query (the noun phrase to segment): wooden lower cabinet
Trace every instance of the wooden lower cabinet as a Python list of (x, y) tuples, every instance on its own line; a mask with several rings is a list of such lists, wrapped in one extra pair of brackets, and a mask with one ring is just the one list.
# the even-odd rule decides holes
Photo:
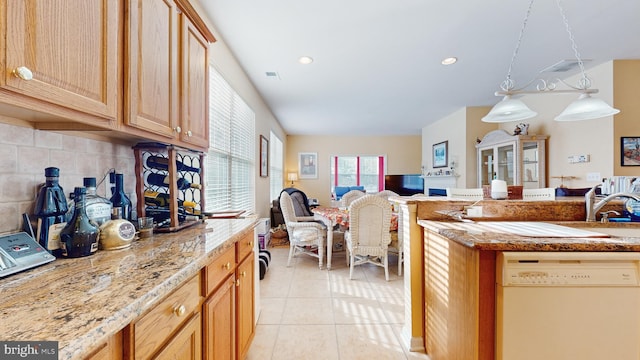
[(425, 279), (424, 289), (425, 303), (425, 352), (434, 360), (454, 359), (475, 360), (493, 360), (495, 356), (495, 309), (495, 252), (472, 249), (426, 229), (424, 233)]
[(88, 360), (123, 360), (123, 335), (121, 331), (111, 336), (104, 344), (86, 358)]
[(237, 270), (236, 289), (236, 295), (237, 309), (236, 313), (237, 337), (237, 350), (238, 359), (245, 359), (255, 332), (254, 309), (254, 284), (255, 278), (254, 274), (255, 264), (254, 254), (252, 251), (238, 266)]
[(235, 302), (235, 276), (231, 275), (223, 283), (203, 305), (203, 309), (204, 327), (203, 332), (205, 359), (212, 360), (224, 360), (235, 359), (236, 336), (235, 335), (235, 315), (236, 311)]
[(167, 344), (153, 359), (162, 360), (198, 360), (202, 359), (202, 322), (200, 313), (196, 313), (181, 329), (177, 334), (175, 334)]

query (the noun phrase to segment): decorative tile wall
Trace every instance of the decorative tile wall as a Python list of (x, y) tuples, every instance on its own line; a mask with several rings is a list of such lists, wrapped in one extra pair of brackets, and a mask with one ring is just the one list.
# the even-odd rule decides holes
[[(136, 201), (135, 192), (134, 155), (131, 146), (113, 142), (96, 140), (60, 133), (39, 130), (0, 123), (0, 234), (14, 232), (22, 228), (22, 213), (32, 213), (38, 187), (45, 182), (44, 169), (51, 166), (60, 168), (60, 183), (66, 194), (72, 193), (75, 186), (82, 186), (82, 177), (96, 177), (98, 183), (111, 168), (125, 175), (125, 189), (135, 206)], [(107, 198), (112, 195), (107, 190), (108, 177), (97, 189), (98, 194)]]

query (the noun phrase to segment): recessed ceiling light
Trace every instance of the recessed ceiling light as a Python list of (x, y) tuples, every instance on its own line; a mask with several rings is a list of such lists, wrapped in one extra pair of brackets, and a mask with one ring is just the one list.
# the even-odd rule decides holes
[(451, 65), (456, 63), (458, 59), (455, 57), (448, 57), (444, 59), (441, 62), (442, 65)]
[(301, 56), (298, 60), (299, 63), (306, 65), (306, 64), (310, 64), (314, 61), (313, 58), (312, 58), (308, 56)]

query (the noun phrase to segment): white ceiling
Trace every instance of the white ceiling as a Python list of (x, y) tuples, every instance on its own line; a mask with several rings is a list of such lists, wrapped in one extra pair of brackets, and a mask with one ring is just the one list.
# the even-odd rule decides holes
[[(501, 99), (493, 95), (505, 78), (529, 2), (525, 0), (455, 0), (441, 1), (419, 0), (199, 0), (215, 27), (287, 133), (298, 135), (325, 135), (329, 134), (374, 135), (420, 134), (421, 128), (463, 107), (493, 105)], [(640, 59), (640, 0), (564, 0), (563, 4), (582, 59), (591, 59), (586, 68), (614, 59)], [(555, 0), (538, 0), (534, 4), (512, 73), (517, 85), (524, 85), (541, 70), (563, 59), (575, 59), (571, 44)], [(450, 56), (458, 57), (458, 63), (451, 66), (441, 66), (441, 59)], [(301, 65), (296, 60), (305, 54), (315, 60), (311, 65)], [(279, 79), (268, 78), (265, 72), (277, 72)], [(598, 88), (598, 78), (593, 78), (593, 87)]]

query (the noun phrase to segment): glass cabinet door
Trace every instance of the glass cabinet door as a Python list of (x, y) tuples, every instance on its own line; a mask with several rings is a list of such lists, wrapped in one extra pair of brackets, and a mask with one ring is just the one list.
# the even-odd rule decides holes
[(514, 185), (515, 155), (514, 148), (514, 144), (507, 144), (509, 145), (497, 146), (497, 160), (498, 164), (497, 169), (497, 179), (503, 180), (507, 182), (507, 185)]
[(523, 172), (522, 176), (523, 180), (523, 188), (539, 188), (539, 180), (540, 175), (539, 170), (539, 153), (538, 142), (534, 141), (523, 141), (522, 145), (523, 147)]
[(480, 170), (481, 184), (485, 185), (490, 183), (496, 174), (495, 175), (494, 156), (494, 148), (488, 148), (480, 151), (480, 163), (481, 165)]

